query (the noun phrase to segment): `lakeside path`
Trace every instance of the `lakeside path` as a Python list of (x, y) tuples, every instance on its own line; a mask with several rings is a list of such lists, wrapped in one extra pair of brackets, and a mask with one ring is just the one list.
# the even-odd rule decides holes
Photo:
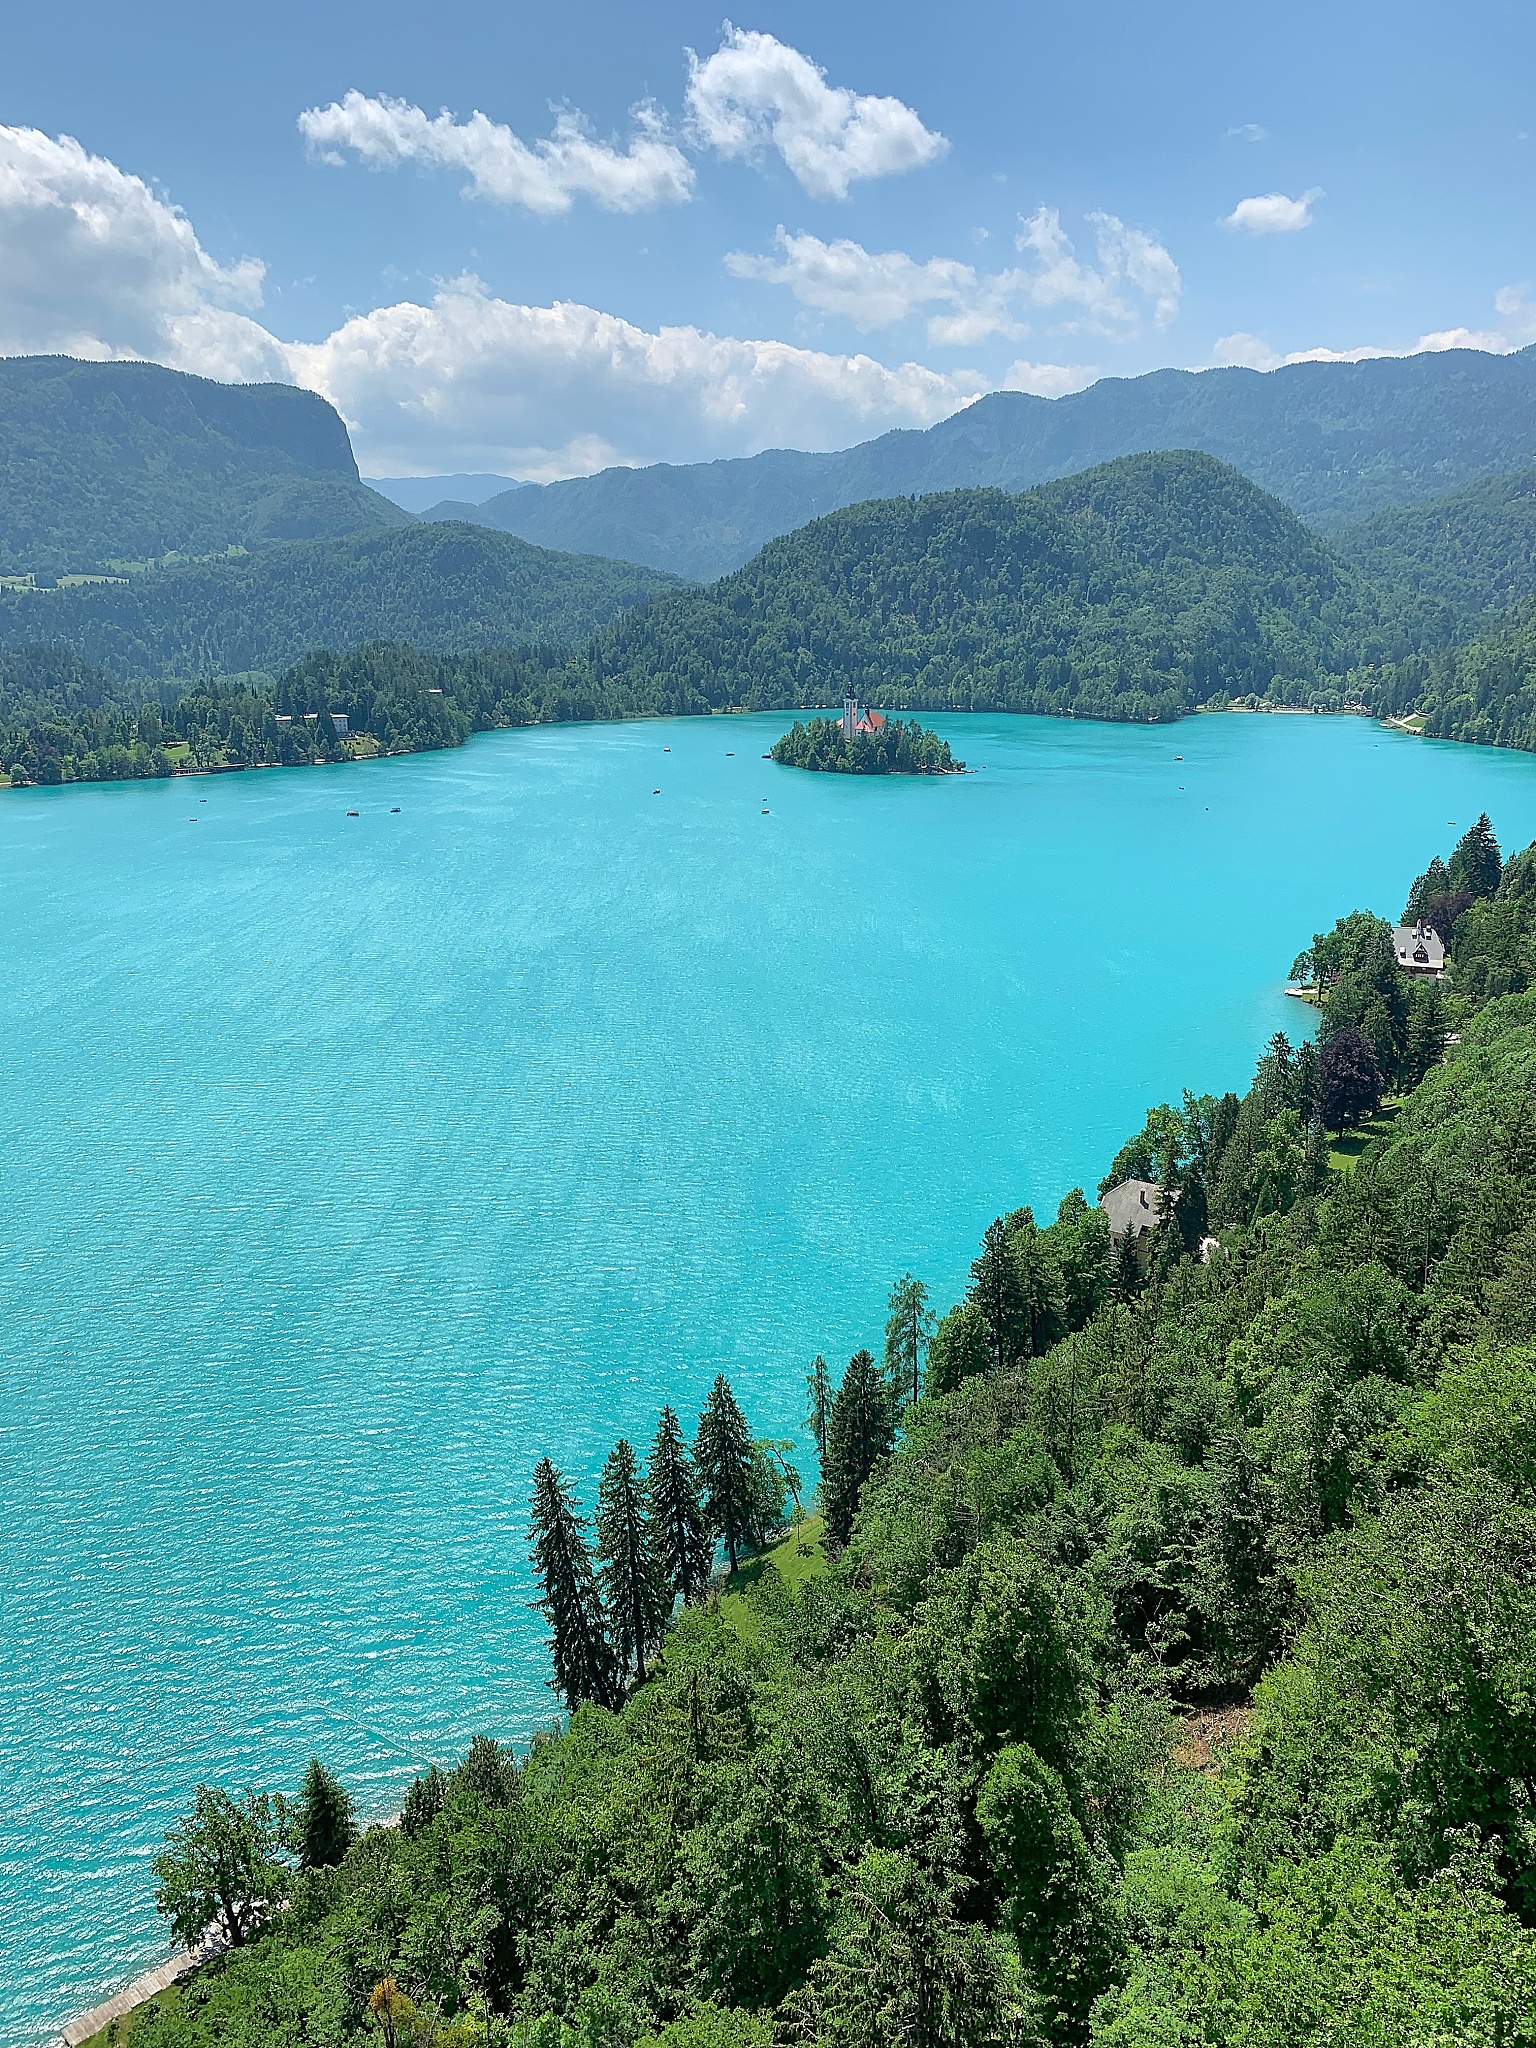
[(221, 1944), (208, 1940), (194, 1950), (184, 1950), (139, 1976), (111, 1998), (67, 2023), (56, 2038), (62, 2048), (76, 2048), (103, 2030), (113, 2021), (125, 2016), (217, 1953)]

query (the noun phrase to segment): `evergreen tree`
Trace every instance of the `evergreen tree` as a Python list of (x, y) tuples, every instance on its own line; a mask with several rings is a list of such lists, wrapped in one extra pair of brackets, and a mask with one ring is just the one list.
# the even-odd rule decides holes
[(1345, 1129), (1373, 1117), (1382, 1102), (1383, 1084), (1375, 1048), (1365, 1031), (1348, 1025), (1328, 1038), (1320, 1051), (1318, 1070), (1318, 1111), (1321, 1121), (1342, 1136)]
[(824, 1463), (826, 1454), (827, 1428), (832, 1399), (832, 1393), (828, 1371), (824, 1358), (818, 1353), (806, 1381), (810, 1405), (804, 1424), (812, 1431), (819, 1461)]
[(637, 1684), (644, 1684), (648, 1657), (661, 1643), (668, 1605), (648, 1538), (642, 1488), (635, 1454), (627, 1440), (621, 1439), (609, 1456), (600, 1479), (596, 1527), (599, 1568), (609, 1632), (621, 1680), (632, 1668)]
[(667, 1609), (680, 1596), (685, 1606), (696, 1602), (708, 1585), (713, 1547), (699, 1499), (697, 1478), (674, 1410), (664, 1406), (647, 1471), (648, 1537), (652, 1562)]
[(990, 1362), (990, 1350), (985, 1323), (975, 1303), (968, 1301), (955, 1307), (941, 1319), (929, 1347), (923, 1391), (931, 1398), (955, 1391), (965, 1378), (986, 1373)]
[(610, 1707), (617, 1703), (614, 1662), (585, 1535), (586, 1523), (577, 1513), (563, 1477), (546, 1456), (536, 1466), (530, 1542), (535, 1570), (544, 1590), (536, 1605), (551, 1625), (550, 1651), (555, 1677), (549, 1682), (572, 1712), (588, 1701)]
[(886, 1369), (898, 1404), (919, 1399), (921, 1392), (922, 1356), (934, 1330), (934, 1317), (929, 1307), (926, 1287), (908, 1271), (896, 1284), (889, 1298), (885, 1340)]
[(1040, 1358), (1063, 1333), (1064, 1290), (1059, 1270), (1047, 1252), (1031, 1209), (1026, 1207), (1009, 1218), (1009, 1241), (1018, 1278), (1020, 1309), (1020, 1358)]
[(1426, 872), (1417, 878), (1410, 892), (1403, 919), (1405, 925), (1415, 925), (1424, 918), (1431, 903), (1450, 893), (1451, 887), (1446, 863), (1437, 855), (1430, 863)]
[(1451, 893), (1463, 892), (1475, 898), (1492, 897), (1497, 890), (1502, 872), (1502, 858), (1488, 815), (1485, 811), (1459, 842), (1451, 857), (1447, 874), (1448, 888)]
[(1137, 1239), (1134, 1230), (1128, 1229), (1115, 1241), (1113, 1260), (1113, 1289), (1116, 1301), (1127, 1304), (1135, 1300), (1142, 1291), (1144, 1277)]
[(757, 1490), (753, 1468), (753, 1441), (745, 1418), (723, 1373), (717, 1376), (701, 1416), (693, 1454), (704, 1492), (706, 1523), (725, 1544), (732, 1572), (736, 1569), (739, 1552), (755, 1535)]
[(288, 1812), (290, 1843), (299, 1856), (300, 1867), (307, 1870), (333, 1867), (340, 1862), (357, 1837), (351, 1796), (317, 1758), (312, 1758), (306, 1771), (298, 1801)]
[(894, 1433), (890, 1388), (869, 1351), (863, 1348), (853, 1355), (838, 1391), (829, 1422), (827, 1459), (822, 1482), (827, 1531), (839, 1546), (848, 1541), (861, 1490), (877, 1463), (891, 1453)]
[(968, 1298), (979, 1309), (986, 1329), (992, 1369), (1001, 1371), (1027, 1354), (1030, 1320), (1029, 1311), (1007, 1224), (1000, 1216), (986, 1229), (981, 1253), (971, 1267), (972, 1283)]

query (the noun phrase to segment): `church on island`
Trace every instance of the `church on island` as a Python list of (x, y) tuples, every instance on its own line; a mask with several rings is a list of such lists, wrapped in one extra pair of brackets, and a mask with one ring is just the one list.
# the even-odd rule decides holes
[(886, 720), (879, 711), (862, 709), (855, 697), (848, 695), (844, 700), (842, 726), (845, 739), (851, 743), (856, 735), (873, 735), (883, 730)]

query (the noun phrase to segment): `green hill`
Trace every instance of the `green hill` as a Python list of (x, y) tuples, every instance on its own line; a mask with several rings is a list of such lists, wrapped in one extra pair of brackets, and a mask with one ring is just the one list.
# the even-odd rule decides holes
[(1442, 601), (1465, 616), (1508, 609), (1536, 593), (1536, 468), (1526, 468), (1509, 475), (1483, 479), (1430, 504), (1386, 512), (1343, 530), (1333, 538), (1338, 551), (1364, 573)]
[(408, 524), (410, 516), (360, 482), (344, 423), (324, 398), (284, 385), (228, 385), (138, 362), (94, 363), (58, 357), (0, 359), (0, 575), (47, 577), (94, 570), (110, 562), (156, 560), (173, 551), (195, 556), (272, 541), (327, 537)]
[(888, 709), (1003, 709), (1124, 719), (1169, 718), (1216, 697), (1272, 690), (1301, 701), (1359, 661), (1404, 653), (1437, 622), (1432, 611), (1379, 594), (1273, 498), (1212, 458), (1188, 452), (1134, 456), (1021, 495), (978, 490), (864, 504), (834, 513), (772, 543), (748, 566), (711, 587), (672, 594), (609, 630), (587, 655), (595, 681), (630, 706), (684, 711), (726, 704), (765, 709), (826, 706), (849, 690)]
[(452, 653), (523, 642), (569, 646), (674, 582), (656, 572), (611, 560), (554, 554), (508, 536), (458, 524), (415, 525), (335, 540), (275, 544), (248, 556), (153, 570), (118, 582), (0, 593), (0, 649), (63, 644), (122, 677), (171, 678), (261, 670), (276, 674), (317, 647), (345, 650), (376, 640), (402, 641), (431, 652)]
[(771, 450), (740, 460), (613, 470), (543, 486), (529, 486), (453, 513), (551, 547), (623, 557), (698, 579), (716, 577), (746, 562), (765, 543), (833, 510), (871, 499), (981, 487), (1017, 491), (1137, 452), (1194, 448), (1237, 468), (1323, 532), (1329, 532), (1388, 508), (1413, 505), (1536, 461), (1536, 348), (1505, 356), (1462, 350), (1353, 363), (1299, 364), (1265, 374), (1245, 369), (1163, 370), (1132, 379), (1107, 378), (1058, 400), (1007, 392), (991, 394), (926, 431), (896, 431), (834, 454)]
[(1484, 635), (1462, 646), (1415, 655), (1386, 666), (1364, 688), (1368, 700), (1383, 715), (1423, 714), (1425, 732), (1433, 737), (1536, 751), (1536, 601), (1535, 597), (1509, 615), (1491, 623)]

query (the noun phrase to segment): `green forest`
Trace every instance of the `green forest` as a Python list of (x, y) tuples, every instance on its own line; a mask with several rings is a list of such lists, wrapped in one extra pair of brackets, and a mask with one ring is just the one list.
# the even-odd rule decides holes
[(551, 554), (508, 536), (458, 524), (412, 525), (335, 540), (276, 544), (245, 555), (153, 569), (117, 580), (38, 591), (0, 590), (0, 650), (63, 644), (124, 679), (193, 680), (260, 670), (275, 675), (319, 648), (349, 650), (372, 640), (393, 639), (429, 652), (466, 653), (507, 646), (571, 647), (630, 608), (673, 586), (660, 574), (608, 559)]
[(772, 747), (771, 756), (776, 763), (814, 771), (853, 774), (949, 774), (963, 771), (965, 764), (955, 760), (949, 744), (915, 720), (888, 719), (876, 732), (857, 732), (849, 739), (839, 718), (824, 718), (796, 724)]
[(531, 1477), (529, 1549), (563, 1720), (518, 1753), (490, 1733), (410, 1787), (397, 1825), (358, 1828), (346, 1791), (317, 1759), (294, 1798), (205, 1786), (155, 1863), (158, 1902), (179, 1934), (222, 1919), (228, 1951), (130, 2023), (135, 2048), (360, 2043), (645, 2048), (952, 2048), (1527, 2048), (1536, 2038), (1536, 1178), (1536, 846), (1506, 863), (1486, 819), (1410, 884), (1404, 908), (1450, 926), (1449, 983), (1401, 977), (1384, 921), (1357, 910), (1303, 950), (1320, 999), (1316, 1042), (1271, 1042), (1244, 1096), (1190, 1093), (1152, 1108), (1100, 1183), (1143, 1177), (1162, 1190), (1155, 1230), (1113, 1241), (1105, 1211), (1072, 1189), (1049, 1222), (1005, 1206), (983, 1236), (964, 1298), (936, 1320), (910, 1273), (893, 1287), (885, 1330), (836, 1377), (818, 1357), (805, 1391), (820, 1480), (811, 1499), (787, 1445), (758, 1441), (724, 1378), (710, 1388), (691, 1441), (665, 1410), (649, 1446), (614, 1445), (588, 1521), (571, 1483), (546, 1458)]
[(101, 570), (123, 561), (154, 562), (173, 552), (195, 556), (282, 540), (306, 540), (409, 525), (409, 517), (360, 481), (346, 429), (337, 412), (318, 395), (286, 385), (228, 385), (146, 363), (77, 361), (62, 356), (0, 360), (0, 575), (40, 580)]

